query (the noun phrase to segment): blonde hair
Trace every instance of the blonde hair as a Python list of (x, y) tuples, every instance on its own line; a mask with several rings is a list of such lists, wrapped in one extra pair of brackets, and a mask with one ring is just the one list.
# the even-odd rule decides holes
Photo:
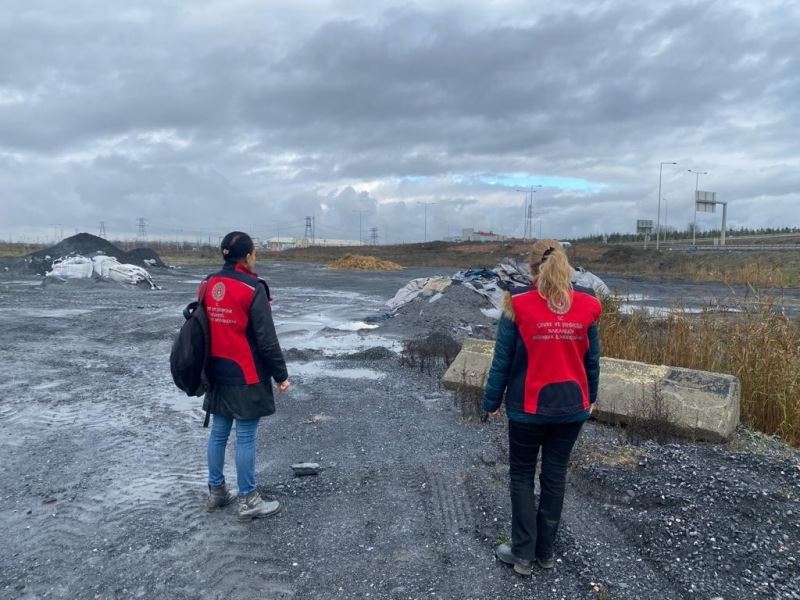
[(547, 300), (549, 308), (555, 312), (561, 314), (565, 313), (570, 309), (572, 301), (572, 268), (560, 243), (553, 239), (542, 239), (536, 241), (531, 249), (530, 260), (531, 273), (534, 278), (536, 287), (541, 295)]

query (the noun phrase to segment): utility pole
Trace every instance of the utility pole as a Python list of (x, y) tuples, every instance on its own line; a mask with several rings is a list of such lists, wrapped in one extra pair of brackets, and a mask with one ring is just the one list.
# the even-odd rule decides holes
[(657, 233), (656, 242), (656, 250), (659, 250), (660, 233), (661, 201), (662, 177), (663, 165), (666, 164), (677, 165), (677, 162), (660, 162), (659, 175), (658, 198), (658, 209), (657, 222), (656, 235)]
[(369, 211), (361, 209), (357, 209), (352, 212), (357, 212), (359, 215), (359, 243), (363, 245), (363, 232), (362, 234), (363, 229), (362, 225), (363, 221), (363, 214)]
[(424, 242), (427, 242), (427, 217), (428, 207), (436, 204), (432, 202), (419, 202), (417, 203), (424, 206)]
[(101, 220), (99, 228), (99, 237), (104, 238), (105, 240), (106, 235), (105, 222)]
[(370, 231), (370, 244), (374, 246), (379, 244), (378, 243), (378, 228), (376, 227), (372, 227)]
[(702, 175), (708, 174), (708, 172), (701, 172), (690, 169), (686, 171), (696, 174), (696, 178), (695, 199), (693, 200), (694, 210), (694, 220), (692, 236), (692, 245), (695, 246), (696, 244), (697, 217), (697, 204), (696, 200), (697, 196), (697, 192), (699, 188), (699, 177), (702, 173)]

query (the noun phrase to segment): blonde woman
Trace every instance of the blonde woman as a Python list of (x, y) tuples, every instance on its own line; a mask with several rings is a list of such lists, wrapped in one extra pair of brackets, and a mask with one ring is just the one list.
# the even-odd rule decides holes
[[(506, 295), (504, 310), (498, 328), (493, 360), (484, 396), (484, 409), (495, 416), (505, 395), (509, 437), (510, 488), (512, 511), (512, 545), (502, 544), (495, 549), (496, 557), (522, 575), (530, 575), (533, 561), (543, 568), (555, 567), (554, 542), (562, 511), (567, 467), (573, 446), (597, 396), (600, 352), (597, 324), (602, 307), (591, 289), (574, 286), (571, 281), (573, 271), (560, 244), (553, 239), (537, 240), (532, 249), (530, 262), (533, 284), (529, 287), (516, 289)], [(537, 510), (534, 495), (534, 482), (537, 458), (542, 452), (541, 491)]]

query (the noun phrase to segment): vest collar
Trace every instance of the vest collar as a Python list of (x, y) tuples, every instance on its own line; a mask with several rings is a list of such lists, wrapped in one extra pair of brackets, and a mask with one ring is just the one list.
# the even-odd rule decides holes
[(223, 266), (223, 270), (233, 270), (254, 277), (258, 277), (257, 273), (251, 270), (243, 263), (239, 262), (235, 263), (230, 262), (226, 262)]

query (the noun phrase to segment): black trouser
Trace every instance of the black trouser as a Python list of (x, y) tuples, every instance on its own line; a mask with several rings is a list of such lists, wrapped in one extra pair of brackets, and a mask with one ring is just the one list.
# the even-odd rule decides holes
[[(561, 515), (565, 490), (566, 472), (571, 452), (584, 422), (557, 424), (532, 424), (509, 421), (510, 490), (512, 507), (512, 552), (518, 558), (532, 560), (536, 558), (546, 559), (553, 556), (553, 546)], [(541, 492), (537, 512), (534, 505), (534, 483), (537, 459), (540, 447), (542, 448), (542, 471), (540, 475)]]

